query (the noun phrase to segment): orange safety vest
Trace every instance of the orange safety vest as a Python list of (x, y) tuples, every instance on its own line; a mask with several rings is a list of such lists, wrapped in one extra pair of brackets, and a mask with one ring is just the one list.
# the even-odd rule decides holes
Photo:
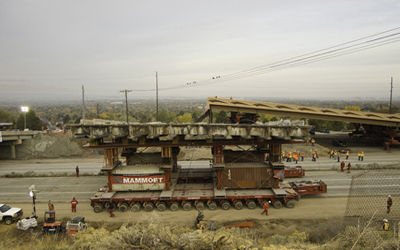
[(384, 231), (388, 231), (389, 229), (389, 223), (385, 222), (383, 225), (382, 230)]

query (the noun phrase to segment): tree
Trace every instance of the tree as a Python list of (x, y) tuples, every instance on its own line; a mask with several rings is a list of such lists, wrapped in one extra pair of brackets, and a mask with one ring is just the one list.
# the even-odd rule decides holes
[(220, 111), (215, 113), (215, 122), (218, 123), (230, 123), (230, 119), (227, 115), (227, 112), (225, 111)]
[(274, 116), (269, 120), (272, 121), (278, 121), (279, 120), (278, 117)]
[(194, 110), (192, 114), (192, 118), (193, 122), (196, 122), (201, 115), (201, 112), (200, 111), (196, 109), (197, 110)]
[(348, 105), (350, 106), (346, 106), (345, 109), (346, 110), (360, 111), (362, 109), (358, 106), (352, 106)]
[(11, 113), (5, 112), (7, 111), (0, 110), (0, 122), (5, 123), (10, 123), (14, 122), (14, 118), (13, 120)]
[(42, 130), (42, 124), (39, 118), (39, 116), (38, 118), (33, 110), (29, 110), (26, 114), (26, 117), (24, 118), (24, 114), (22, 113), (19, 115), (16, 126), (18, 129), (23, 130), (25, 127), (25, 118), (26, 118), (26, 128), (28, 128), (31, 130)]
[(169, 123), (173, 122), (175, 118), (175, 113), (171, 112), (172, 113), (167, 112), (169, 111), (163, 110), (159, 113), (158, 119), (160, 122)]
[(178, 123), (192, 123), (192, 115), (189, 113), (185, 113), (184, 115), (180, 116), (179, 115), (176, 119)]

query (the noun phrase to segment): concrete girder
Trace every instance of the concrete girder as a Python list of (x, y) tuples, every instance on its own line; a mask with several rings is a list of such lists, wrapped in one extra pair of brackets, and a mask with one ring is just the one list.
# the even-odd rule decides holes
[(210, 124), (206, 123), (192, 124), (166, 124), (162, 123), (128, 124), (122, 124), (100, 125), (97, 119), (96, 123), (92, 125), (87, 121), (79, 125), (70, 125), (73, 135), (81, 137), (86, 133), (88, 138), (97, 140), (102, 139), (120, 139), (125, 141), (124, 144), (127, 144), (128, 140), (139, 142), (141, 144), (146, 144), (146, 140), (173, 141), (176, 143), (183, 141), (198, 140), (202, 139), (210, 142), (214, 140), (228, 140), (239, 137), (244, 140), (255, 138), (262, 140), (280, 139), (286, 141), (308, 137), (308, 132), (312, 126), (286, 125), (242, 124)]

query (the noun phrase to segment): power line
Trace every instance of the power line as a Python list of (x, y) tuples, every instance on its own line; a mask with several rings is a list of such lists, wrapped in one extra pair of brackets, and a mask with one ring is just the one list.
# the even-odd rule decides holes
[[(393, 29), (371, 35), (357, 39), (327, 48), (304, 54), (284, 60), (269, 64), (230, 74), (223, 76), (213, 77), (209, 79), (201, 81), (186, 83), (164, 88), (159, 88), (159, 90), (169, 90), (178, 89), (196, 86), (201, 86), (251, 77), (276, 71), (300, 66), (320, 61), (361, 51), (381, 46), (400, 41), (399, 37), (400, 33), (395, 33), (382, 36), (364, 41), (363, 40), (381, 35), (400, 29), (399, 27)], [(154, 91), (154, 89), (149, 89), (147, 90), (136, 90), (139, 91)], [(356, 42), (360, 43), (352, 44)]]

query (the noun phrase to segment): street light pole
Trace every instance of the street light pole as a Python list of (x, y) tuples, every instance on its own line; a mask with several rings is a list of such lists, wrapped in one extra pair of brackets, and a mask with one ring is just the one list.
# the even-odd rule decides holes
[(24, 106), (25, 107), (21, 107), (21, 110), (24, 114), (24, 130), (26, 130), (26, 113), (28, 112), (29, 108)]

